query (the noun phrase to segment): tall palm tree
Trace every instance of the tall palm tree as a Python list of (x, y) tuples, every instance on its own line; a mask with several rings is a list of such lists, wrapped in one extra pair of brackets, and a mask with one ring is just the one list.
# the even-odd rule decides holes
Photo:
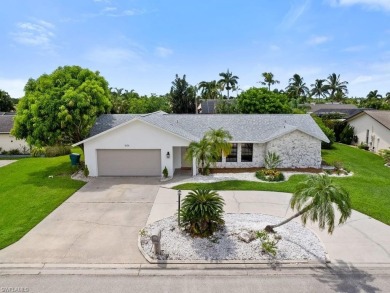
[(312, 88), (310, 92), (311, 96), (316, 96), (318, 99), (325, 98), (328, 92), (327, 91), (326, 85), (324, 84), (325, 80), (323, 79), (316, 79), (314, 84), (310, 84)]
[(383, 98), (383, 96), (379, 94), (378, 95), (378, 90), (373, 90), (375, 91), (370, 91), (367, 96), (367, 99), (379, 99)]
[(276, 225), (269, 225), (264, 229), (269, 232), (274, 232), (273, 229), (287, 223), (293, 219), (300, 216), (304, 226), (309, 218), (313, 223), (318, 221), (319, 227), (322, 231), (327, 225), (327, 230), (329, 234), (333, 233), (335, 226), (335, 211), (334, 206), (336, 206), (340, 213), (338, 224), (344, 224), (351, 214), (351, 203), (349, 195), (347, 191), (341, 187), (332, 183), (331, 179), (326, 175), (312, 175), (306, 180), (298, 185), (290, 201), (291, 208), (299, 211), (296, 214)]
[(222, 88), (227, 90), (227, 97), (229, 100), (229, 91), (234, 87), (237, 85), (239, 77), (232, 74), (228, 68), (227, 72), (223, 72), (218, 75), (222, 77), (218, 82), (220, 84), (221, 84)]
[(346, 81), (341, 81), (340, 79), (340, 75), (335, 75), (337, 74), (333, 73), (328, 76), (328, 77), (326, 81), (327, 82), (326, 86), (326, 90), (329, 91), (329, 99), (334, 100), (336, 94), (338, 93), (338, 96), (348, 95), (348, 87), (347, 89), (348, 82)]
[(298, 74), (294, 74), (292, 78), (289, 79), (289, 84), (286, 88), (287, 93), (293, 98), (297, 99), (301, 97), (306, 97), (306, 96), (309, 91), (309, 90), (304, 81), (303, 77), (302, 77)]
[(205, 136), (213, 146), (218, 154), (218, 160), (222, 153), (225, 156), (229, 155), (231, 151), (232, 145), (229, 141), (231, 141), (232, 137), (230, 133), (222, 128), (218, 128), (220, 129), (212, 129), (207, 132), (206, 132)]
[(264, 85), (268, 85), (268, 88), (270, 92), (270, 86), (275, 84), (279, 84), (281, 82), (279, 81), (274, 79), (274, 77), (273, 73), (269, 72), (265, 72), (261, 74), (263, 75), (264, 81), (259, 82)]
[(201, 91), (201, 95), (203, 99), (218, 99), (220, 96), (221, 85), (215, 80), (209, 82), (205, 81), (201, 81), (198, 86)]

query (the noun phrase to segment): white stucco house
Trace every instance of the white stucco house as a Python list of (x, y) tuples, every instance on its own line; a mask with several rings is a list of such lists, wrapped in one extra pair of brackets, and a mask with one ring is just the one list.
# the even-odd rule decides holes
[(207, 130), (222, 128), (230, 132), (233, 138), (231, 142), (233, 144), (231, 154), (217, 163), (217, 168), (248, 168), (264, 166), (264, 156), (269, 151), (276, 152), (284, 160), (280, 167), (289, 168), (321, 168), (321, 141), (329, 141), (310, 115), (283, 115), (225, 115), (167, 114), (162, 112), (140, 115), (134, 114), (106, 114), (99, 117), (92, 129), (89, 138), (79, 142), (75, 145), (84, 144), (85, 163), (88, 167), (90, 176), (161, 176), (163, 168), (167, 167), (170, 177), (176, 169), (191, 168), (194, 176), (197, 172), (197, 163), (194, 158), (191, 163), (184, 159), (187, 148), (192, 141), (199, 141)]
[(17, 149), (21, 152), (23, 153), (29, 150), (29, 147), (26, 141), (17, 139), (13, 136), (10, 134), (11, 130), (13, 127), (13, 120), (16, 114), (12, 113), (7, 113), (1, 112), (0, 115), (0, 147), (1, 151), (7, 151)]
[(369, 145), (370, 149), (376, 152), (382, 149), (390, 149), (390, 111), (369, 110), (365, 110), (347, 119), (348, 123), (355, 128), (355, 134), (358, 139), (358, 144), (363, 143)]

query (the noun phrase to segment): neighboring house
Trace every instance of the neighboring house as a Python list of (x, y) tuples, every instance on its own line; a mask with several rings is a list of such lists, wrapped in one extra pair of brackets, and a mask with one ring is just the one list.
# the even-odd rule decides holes
[(184, 159), (187, 148), (192, 141), (199, 141), (208, 130), (222, 128), (230, 132), (233, 137), (231, 142), (233, 146), (231, 154), (227, 157), (222, 157), (222, 161), (217, 163), (217, 168), (225, 168), (260, 167), (264, 166), (264, 156), (269, 151), (275, 152), (281, 157), (283, 161), (280, 167), (289, 168), (321, 168), (321, 141), (329, 142), (325, 135), (310, 116), (305, 114), (301, 115), (214, 115), (178, 114), (167, 114), (162, 112), (141, 115), (135, 114), (106, 114), (99, 117), (91, 130), (90, 137), (74, 145), (84, 144), (85, 163), (88, 167), (90, 176), (161, 176), (162, 171), (166, 166), (170, 176), (177, 169), (192, 167), (193, 175), (197, 172), (196, 161), (189, 162)]
[(390, 145), (390, 111), (366, 110), (353, 116), (347, 119), (348, 123), (355, 128), (355, 134), (358, 139), (358, 144), (363, 143), (369, 145), (370, 149), (375, 152), (381, 149), (389, 149)]
[(0, 112), (0, 153), (3, 151), (8, 151), (18, 149), (21, 153), (25, 153), (29, 148), (27, 142), (24, 140), (19, 140), (10, 134), (11, 130), (13, 127), (13, 120), (15, 116), (15, 113), (8, 113)]
[(320, 117), (324, 115), (335, 114), (340, 114), (343, 118), (347, 118), (352, 116), (364, 110), (365, 109), (359, 109), (356, 105), (350, 104), (331, 103), (327, 103), (325, 104), (311, 104), (307, 106), (309, 106), (308, 113), (312, 113)]

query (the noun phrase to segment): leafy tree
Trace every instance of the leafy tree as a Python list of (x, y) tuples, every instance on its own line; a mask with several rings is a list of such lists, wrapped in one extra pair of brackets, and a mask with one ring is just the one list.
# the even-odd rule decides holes
[(332, 100), (336, 100), (340, 101), (343, 96), (348, 94), (348, 87), (347, 89), (348, 82), (346, 81), (341, 81), (340, 79), (340, 75), (335, 75), (337, 74), (333, 73), (328, 76), (328, 77), (326, 81), (327, 82), (326, 86), (326, 90), (329, 91), (330, 96), (328, 97)]
[(188, 113), (195, 113), (196, 107), (195, 102), (196, 96), (196, 92), (192, 86), (186, 81), (186, 75), (183, 75), (183, 78), (180, 78), (176, 73), (176, 77), (172, 84), (170, 95), (170, 100), (172, 107), (172, 112), (177, 114)]
[(309, 92), (309, 90), (304, 81), (303, 77), (302, 77), (298, 74), (294, 74), (292, 78), (289, 79), (289, 84), (286, 88), (287, 93), (290, 98), (293, 98), (299, 100), (303, 98), (303, 102), (304, 101), (306, 96)]
[(326, 98), (327, 92), (327, 88), (325, 84), (324, 85), (325, 80), (323, 79), (316, 79), (314, 84), (310, 84), (312, 88), (310, 92), (311, 96), (315, 96), (319, 99), (324, 98)]
[(332, 145), (335, 141), (336, 137), (335, 136), (335, 132), (324, 124), (324, 123), (320, 117), (313, 115), (312, 116), (312, 117), (320, 128), (328, 138), (330, 142), (329, 143), (323, 142), (321, 144), (323, 149), (330, 149)]
[(340, 142), (348, 145), (352, 144), (354, 138), (355, 132), (355, 131), (354, 127), (348, 124), (344, 127), (344, 128), (340, 135)]
[(207, 81), (203, 81), (199, 83), (199, 88), (201, 91), (201, 98), (204, 99), (217, 99), (221, 97), (221, 96), (220, 92), (222, 88), (220, 84), (215, 80), (208, 82)]
[(210, 237), (220, 226), (224, 224), (223, 215), (224, 199), (215, 191), (204, 189), (195, 189), (197, 190), (190, 191), (186, 197), (182, 200), (182, 207), (180, 210), (180, 214), (181, 224), (185, 229), (188, 232), (193, 236), (198, 237)]
[(292, 113), (292, 110), (289, 105), (286, 95), (273, 92), (269, 91), (265, 88), (258, 88), (252, 87), (246, 91), (242, 92), (237, 99), (239, 111), (245, 114), (269, 114), (288, 113)]
[(8, 93), (6, 91), (0, 90), (0, 112), (9, 112), (14, 110), (14, 105), (12, 99)]
[(52, 74), (44, 74), (37, 79), (29, 79), (25, 87), (25, 95), (19, 102), (13, 130), (12, 133), (18, 138), (25, 138), (30, 145), (40, 146), (75, 143), (86, 138), (97, 117), (101, 114), (109, 112), (111, 105), (109, 98), (110, 94), (107, 81), (97, 72), (93, 72), (88, 69), (84, 69), (78, 66), (67, 66), (57, 68)]
[(372, 90), (374, 91), (370, 91), (367, 96), (367, 99), (380, 99), (384, 97), (378, 93), (378, 90)]
[(263, 75), (264, 81), (261, 81), (261, 84), (269, 86), (268, 87), (269, 92), (271, 89), (270, 90), (271, 85), (278, 84), (281, 82), (279, 81), (274, 79), (274, 77), (273, 73), (269, 72), (265, 72), (261, 74)]
[(229, 91), (233, 89), (234, 89), (238, 82), (239, 77), (232, 74), (228, 68), (227, 72), (223, 72), (218, 75), (222, 77), (218, 82), (222, 87), (222, 88), (227, 90), (227, 97), (229, 100)]
[(264, 229), (268, 232), (273, 232), (274, 229), (287, 223), (293, 219), (300, 216), (304, 225), (305, 225), (308, 219), (319, 224), (319, 228), (322, 230), (327, 227), (327, 230), (329, 234), (333, 233), (335, 226), (335, 206), (340, 213), (338, 224), (344, 224), (351, 215), (351, 202), (348, 192), (343, 188), (333, 183), (328, 175), (312, 175), (306, 180), (298, 184), (297, 188), (290, 201), (290, 207), (298, 211), (296, 214), (276, 225), (269, 225)]
[(237, 103), (236, 99), (227, 100), (223, 99), (225, 100), (220, 100), (216, 103), (215, 112), (219, 114), (235, 114), (239, 113), (239, 111), (237, 107)]

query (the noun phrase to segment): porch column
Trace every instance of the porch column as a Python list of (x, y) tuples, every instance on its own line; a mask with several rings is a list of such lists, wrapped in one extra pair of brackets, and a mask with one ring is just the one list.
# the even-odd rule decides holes
[(197, 174), (197, 161), (195, 157), (193, 157), (192, 164), (193, 177), (194, 176), (198, 175)]

